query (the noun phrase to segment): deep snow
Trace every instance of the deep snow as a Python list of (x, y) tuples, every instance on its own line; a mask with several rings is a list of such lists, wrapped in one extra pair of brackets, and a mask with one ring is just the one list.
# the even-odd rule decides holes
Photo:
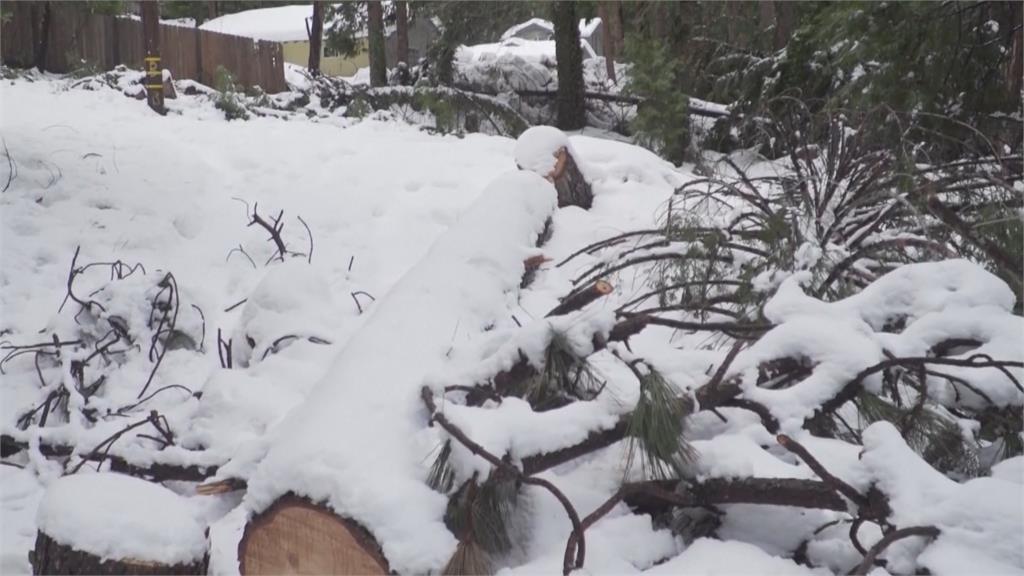
[[(148, 273), (97, 292), (108, 304), (151, 291), (160, 271), (173, 271), (184, 301), (204, 311), (205, 351), (171, 350), (152, 386), (178, 385), (204, 394), (198, 399), (175, 388), (155, 397), (139, 410), (159, 409), (177, 435), (177, 445), (158, 451), (143, 437), (124, 438), (111, 452), (139, 464), (158, 460), (220, 466), (218, 478), (249, 478), (250, 493), (200, 497), (192, 484), (171, 481), (161, 496), (210, 529), (211, 574), (237, 574), (235, 551), (245, 519), (284, 491), (298, 487), (357, 518), (382, 539), (392, 567), (416, 573), (443, 564), (455, 541), (439, 522), (445, 500), (421, 482), (442, 435), (428, 424), (415, 396), (420, 385), (470, 384), (512, 364), (519, 349), (535, 359), (553, 330), (566, 334), (575, 347), (590, 346), (587, 334), (609, 328), (614, 307), (647, 289), (636, 270), (611, 278), (616, 293), (564, 319), (544, 319), (578, 274), (609, 255), (586, 255), (561, 268), (552, 265), (588, 243), (656, 223), (675, 187), (696, 177), (635, 146), (575, 135), (568, 140), (595, 192), (593, 209), (564, 208), (552, 213), (552, 235), (541, 251), (552, 260), (522, 292), (509, 268), (536, 252), (530, 245), (551, 205), (550, 186), (534, 174), (512, 173), (517, 164), (543, 172), (561, 135), (538, 130), (533, 144), (484, 135), (436, 136), (397, 122), (258, 118), (229, 124), (210, 104), (187, 98), (168, 102), (173, 112), (162, 118), (115, 90), (64, 90), (66, 80), (9, 81), (0, 86), (2, 134), (18, 172), (0, 199), (0, 335), (11, 342), (33, 342), (75, 329), (72, 310), (58, 314), (73, 253), (81, 245), (80, 262), (119, 260), (144, 263)], [(987, 352), (1020, 360), (1020, 318), (1009, 315), (1004, 285), (971, 263), (955, 261), (900, 268), (854, 297), (827, 305), (802, 293), (797, 275), (784, 282), (764, 311), (778, 326), (737, 359), (737, 374), (754, 372), (758, 361), (791, 351), (820, 360), (812, 378), (786, 391), (763, 390), (744, 383), (827, 468), (861, 491), (875, 481), (891, 488), (898, 522), (940, 524), (945, 532), (917, 559), (937, 574), (958, 573), (970, 565), (1020, 573), (1024, 560), (1013, 546), (1021, 531), (1021, 458), (998, 464), (991, 475), (958, 485), (924, 464), (886, 423), (867, 428), (863, 447), (796, 430), (811, 401), (880, 358), (882, 346), (915, 355), (945, 334), (972, 334)], [(814, 573), (788, 558), (804, 540), (810, 561), (843, 573), (860, 561), (838, 512), (748, 505), (721, 506), (720, 541), (702, 538), (689, 544), (621, 504), (587, 531), (587, 573)], [(609, 383), (605, 394), (552, 412), (536, 414), (520, 400), (473, 409), (443, 401), (447, 414), (492, 450), (520, 456), (571, 444), (592, 430), (607, 428), (638, 400), (638, 384), (629, 371), (603, 350), (592, 361)], [(693, 476), (814, 478), (812, 471), (783, 450), (752, 412), (723, 407), (726, 423), (706, 411), (691, 417), (689, 437), (699, 456)], [(31, 449), (0, 469), (0, 574), (26, 573), (38, 517), (50, 523), (52, 505), (100, 477), (57, 480), (62, 470)], [(513, 523), (521, 545), (499, 567), (506, 574), (560, 573), (569, 520), (550, 493), (526, 486)], [(39, 381), (32, 361), (21, 359), (0, 376), (0, 430), (34, 446), (41, 440), (73, 439), (90, 448), (131, 420), (59, 423), (37, 433), (15, 430), (15, 417), (39, 401)], [(707, 335), (682, 335), (654, 327), (630, 344), (685, 394), (700, 386), (724, 355)], [(543, 472), (586, 515), (638, 472), (624, 469), (626, 446), (622, 442), (574, 463)], [(246, 215), (255, 204), (266, 218), (283, 210), (284, 238), (292, 251), (311, 252), (300, 215), (312, 230), (312, 256), (266, 265), (274, 247)], [(105, 385), (104, 406), (115, 410), (133, 402), (150, 365), (143, 356), (120, 367)], [(1022, 397), (996, 370), (964, 375), (1008, 405), (1019, 407)], [(888, 554), (894, 570), (913, 561), (923, 544), (909, 540)], [(221, 368), (214, 339), (218, 328), (233, 341), (234, 369)], [(882, 332), (881, 309), (908, 317), (908, 330), (896, 336)], [(462, 478), (489, 468), (477, 458), (457, 453), (454, 464)], [(82, 278), (81, 295), (108, 282), (105, 269)], [(491, 231), (473, 220), (506, 211), (510, 219)], [(868, 547), (882, 534), (867, 524), (858, 533)], [(134, 323), (145, 310), (122, 303), (124, 315)], [(54, 385), (67, 376), (49, 368), (42, 373)], [(374, 373), (387, 375), (387, 387), (372, 382)], [(395, 350), (381, 350), (392, 332)]]

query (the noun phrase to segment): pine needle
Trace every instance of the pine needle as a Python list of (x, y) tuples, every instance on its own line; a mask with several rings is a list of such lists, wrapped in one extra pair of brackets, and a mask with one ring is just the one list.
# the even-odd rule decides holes
[(448, 494), (454, 488), (455, 473), (450, 460), (452, 450), (451, 443), (451, 439), (445, 441), (433, 463), (427, 478), (427, 484), (433, 489), (443, 494)]
[(527, 381), (522, 396), (536, 409), (540, 410), (556, 408), (576, 400), (593, 400), (604, 388), (605, 382), (585, 357), (577, 353), (565, 335), (555, 331), (545, 352), (544, 366), (540, 373)]
[(662, 479), (677, 478), (694, 462), (696, 455), (691, 445), (684, 439), (685, 421), (690, 412), (690, 407), (671, 383), (666, 380), (658, 371), (652, 368), (640, 376), (640, 397), (630, 419), (628, 431), (627, 473), (638, 457), (645, 477)]
[(443, 576), (493, 575), (493, 565), (490, 555), (471, 539), (470, 541), (460, 541), (453, 555), (442, 571)]

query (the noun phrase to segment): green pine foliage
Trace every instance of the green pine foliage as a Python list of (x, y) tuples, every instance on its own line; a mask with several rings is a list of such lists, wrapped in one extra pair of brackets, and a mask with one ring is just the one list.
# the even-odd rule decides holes
[(630, 94), (643, 98), (631, 127), (639, 143), (657, 151), (665, 158), (675, 163), (681, 163), (685, 158), (690, 139), (688, 116), (688, 97), (680, 88), (681, 61), (671, 54), (669, 47), (654, 39), (632, 36), (627, 43), (627, 58), (633, 63), (626, 90)]

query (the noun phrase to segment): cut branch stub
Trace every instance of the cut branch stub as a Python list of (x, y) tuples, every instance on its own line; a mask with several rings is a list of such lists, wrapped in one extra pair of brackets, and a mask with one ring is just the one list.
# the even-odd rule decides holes
[(583, 308), (603, 296), (610, 294), (613, 290), (613, 286), (605, 280), (598, 280), (585, 288), (574, 293), (562, 300), (562, 302), (548, 313), (546, 317), (558, 316), (567, 314)]
[(556, 163), (552, 171), (547, 175), (547, 179), (554, 184), (557, 192), (559, 207), (572, 206), (577, 206), (584, 209), (589, 209), (592, 205), (593, 197), (592, 188), (583, 175), (576, 161), (566, 147), (561, 147), (556, 153)]
[(389, 574), (388, 564), (374, 538), (367, 530), (350, 520), (339, 517), (325, 507), (294, 496), (287, 496), (278, 500), (267, 510), (248, 523), (238, 549), (241, 574), (343, 574), (348, 575)]

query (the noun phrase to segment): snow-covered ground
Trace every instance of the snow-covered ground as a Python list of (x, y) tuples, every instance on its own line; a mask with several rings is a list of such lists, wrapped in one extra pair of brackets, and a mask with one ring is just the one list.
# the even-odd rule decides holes
[[(177, 442), (156, 451), (153, 438), (125, 436), (110, 453), (138, 465), (158, 463), (220, 467), (218, 478), (248, 479), (252, 494), (197, 495), (194, 483), (167, 482), (172, 493), (128, 487), (132, 499), (178, 509), (175, 526), (210, 526), (211, 574), (235, 574), (239, 531), (247, 516), (296, 486), (360, 521), (383, 542), (389, 560), (410, 572), (439, 571), (455, 540), (439, 526), (444, 502), (421, 481), (443, 436), (415, 403), (418, 387), (477, 383), (524, 354), (539, 355), (553, 331), (543, 318), (572, 287), (572, 279), (605, 256), (585, 255), (560, 268), (555, 264), (589, 243), (656, 224), (675, 188), (696, 177), (633, 145), (581, 136), (568, 140), (596, 194), (590, 211), (572, 207), (554, 210), (546, 263), (531, 286), (518, 292), (508, 266), (520, 262), (555, 192), (537, 175), (513, 172), (518, 164), (544, 173), (551, 160), (506, 138), (482, 135), (438, 136), (399, 122), (296, 116), (228, 122), (207, 98), (168, 101), (172, 113), (162, 118), (115, 89), (67, 90), (64, 79), (46, 78), (0, 85), (0, 135), (16, 170), (0, 201), (0, 338), (14, 344), (45, 342), (95, 330), (90, 310), (76, 320), (77, 302), (66, 302), (69, 268), (92, 262), (142, 263), (146, 272), (110, 283), (111, 265), (86, 269), (74, 282), (75, 298), (100, 304), (106, 317), (144, 334), (165, 273), (173, 272), (182, 328), (204, 345), (168, 350), (143, 406), (133, 406), (153, 366), (145, 352), (126, 352), (118, 366), (87, 365), (87, 384), (104, 367), (108, 378), (88, 405), (126, 418), (78, 418), (21, 431), (17, 417), (41, 401), (41, 384), (72, 381), (62, 364), (37, 368), (28, 354), (5, 363), (0, 382), (0, 431), (30, 446), (0, 468), (0, 574), (25, 573), (38, 522), (62, 535), (84, 529), (90, 482), (57, 480), (65, 470), (38, 454), (39, 442), (73, 442), (86, 451), (129, 423), (158, 409)], [(764, 314), (779, 325), (737, 357), (735, 372), (747, 397), (761, 401), (787, 431), (857, 491), (874, 484), (887, 490), (898, 525), (933, 524), (943, 531), (921, 556), (922, 543), (906, 539), (887, 554), (891, 574), (926, 565), (935, 574), (962, 574), (968, 558), (980, 558), (989, 574), (1021, 572), (1021, 458), (1005, 461), (988, 476), (957, 484), (925, 464), (884, 421), (864, 430), (862, 445), (812, 436), (799, 425), (821, 396), (882, 358), (882, 346), (917, 355), (944, 335), (970, 332), (988, 353), (1019, 360), (1021, 320), (1007, 311), (1014, 300), (1003, 283), (972, 263), (955, 261), (900, 268), (854, 297), (828, 305), (802, 293), (797, 274), (784, 282)], [(850, 571), (862, 558), (848, 538), (850, 514), (833, 510), (740, 504), (719, 506), (717, 540), (700, 537), (690, 543), (621, 503), (587, 531), (586, 573), (815, 574)], [(606, 429), (636, 405), (640, 384), (605, 350), (592, 357), (609, 387), (592, 400), (538, 413), (517, 398), (475, 409), (440, 399), (450, 418), (495, 453), (527, 454), (568, 446), (593, 430)], [(811, 469), (783, 450), (754, 413), (724, 406), (722, 418), (705, 410), (691, 417), (688, 436), (698, 456), (694, 478), (816, 478)], [(571, 524), (551, 494), (528, 485), (512, 522), (518, 545), (497, 567), (509, 574), (559, 574)], [(651, 328), (630, 344), (685, 394), (704, 383), (724, 354), (707, 335), (673, 336), (668, 328)], [(559, 487), (584, 516), (640, 472), (624, 466), (626, 442), (539, 474)], [(630, 270), (611, 279), (616, 294), (550, 324), (589, 347), (593, 330), (608, 329), (614, 307), (647, 288)], [(811, 376), (787, 390), (765, 390), (755, 384), (759, 363), (793, 353), (816, 361)], [(993, 368), (972, 382), (1004, 405), (1020, 407), (1021, 395)], [(281, 218), (283, 240), (294, 257), (271, 263), (276, 248), (249, 218), (256, 206), (263, 219)], [(456, 447), (452, 458), (459, 478), (491, 472), (487, 463)], [(134, 554), (155, 539), (137, 515), (116, 519), (139, 536), (124, 543)], [(403, 511), (434, 532), (418, 544), (404, 532)], [(317, 401), (345, 403), (350, 422), (328, 422), (329, 406), (303, 402), (309, 393)], [(326, 447), (302, 440), (340, 430), (352, 444)], [(909, 328), (899, 335), (883, 333), (883, 313), (902, 315)], [(504, 246), (492, 246), (481, 224), (504, 211), (509, 219), (491, 230)], [(867, 522), (858, 533), (867, 547), (880, 539), (881, 530)], [(397, 427), (368, 441), (357, 434), (375, 423)], [(109, 549), (108, 530), (87, 541), (92, 550)], [(181, 558), (195, 558), (196, 543), (183, 537)], [(472, 284), (438, 296), (429, 291), (451, 289), (464, 275)], [(376, 345), (401, 329), (393, 351)], [(229, 354), (219, 355), (218, 336), (233, 343)], [(792, 560), (799, 548), (814, 570)], [(375, 364), (388, 382), (372, 382)], [(938, 396), (953, 389), (935, 381)]]
[[(2, 134), (17, 172), (2, 198), (0, 325), (4, 340), (23, 344), (70, 325), (70, 319), (54, 320), (64, 297), (71, 258), (80, 246), (78, 263), (118, 261), (143, 264), (150, 275), (172, 271), (187, 303), (200, 307), (205, 317), (206, 354), (169, 353), (151, 388), (180, 383), (195, 392), (207, 387), (204, 403), (183, 399), (184, 393), (168, 391), (146, 406), (166, 413), (173, 424), (191, 427), (177, 432), (204, 445), (223, 440), (222, 458), (298, 402), (364, 320), (356, 302), (370, 315), (375, 302), (359, 292), (381, 298), (498, 175), (515, 168), (512, 140), (481, 135), (439, 137), (399, 123), (283, 120), (268, 118), (229, 123), (212, 106), (169, 100), (170, 114), (162, 118), (115, 90), (65, 90), (66, 80), (9, 81), (0, 88)], [(559, 220), (589, 222), (585, 230), (555, 238), (561, 251), (646, 222), (682, 176), (644, 150), (586, 138), (576, 144), (611, 180), (628, 180), (614, 188), (597, 183), (599, 198), (593, 213), (566, 211)], [(293, 316), (330, 336), (331, 346), (299, 343), (240, 375), (220, 369), (214, 341), (219, 327), (227, 338), (256, 311), (232, 304), (253, 296), (262, 281), (287, 285), (295, 280)], [(29, 571), (26, 554), (34, 540), (36, 506), (48, 476), (37, 477), (36, 470), (2, 466), (2, 574)], [(312, 263), (264, 264), (274, 251), (261, 228), (247, 227), (246, 202), (268, 218), (284, 210), (284, 238), (292, 250), (307, 252), (309, 239), (297, 215), (309, 225), (313, 239)], [(4, 375), (0, 413), (5, 432), (39, 392), (31, 361), (22, 366), (14, 361)], [(132, 400), (146, 375), (134, 366), (130, 374), (117, 381), (114, 399)], [(261, 413), (264, 422), (238, 421), (229, 414), (207, 414), (218, 402), (248, 402), (242, 421)], [(108, 280), (108, 269), (93, 270), (81, 280), (83, 292)], [(111, 429), (80, 431), (99, 443)], [(547, 295), (532, 312), (542, 314), (555, 297)], [(315, 281), (326, 287), (326, 294), (311, 288)], [(237, 398), (255, 391), (266, 398)]]

